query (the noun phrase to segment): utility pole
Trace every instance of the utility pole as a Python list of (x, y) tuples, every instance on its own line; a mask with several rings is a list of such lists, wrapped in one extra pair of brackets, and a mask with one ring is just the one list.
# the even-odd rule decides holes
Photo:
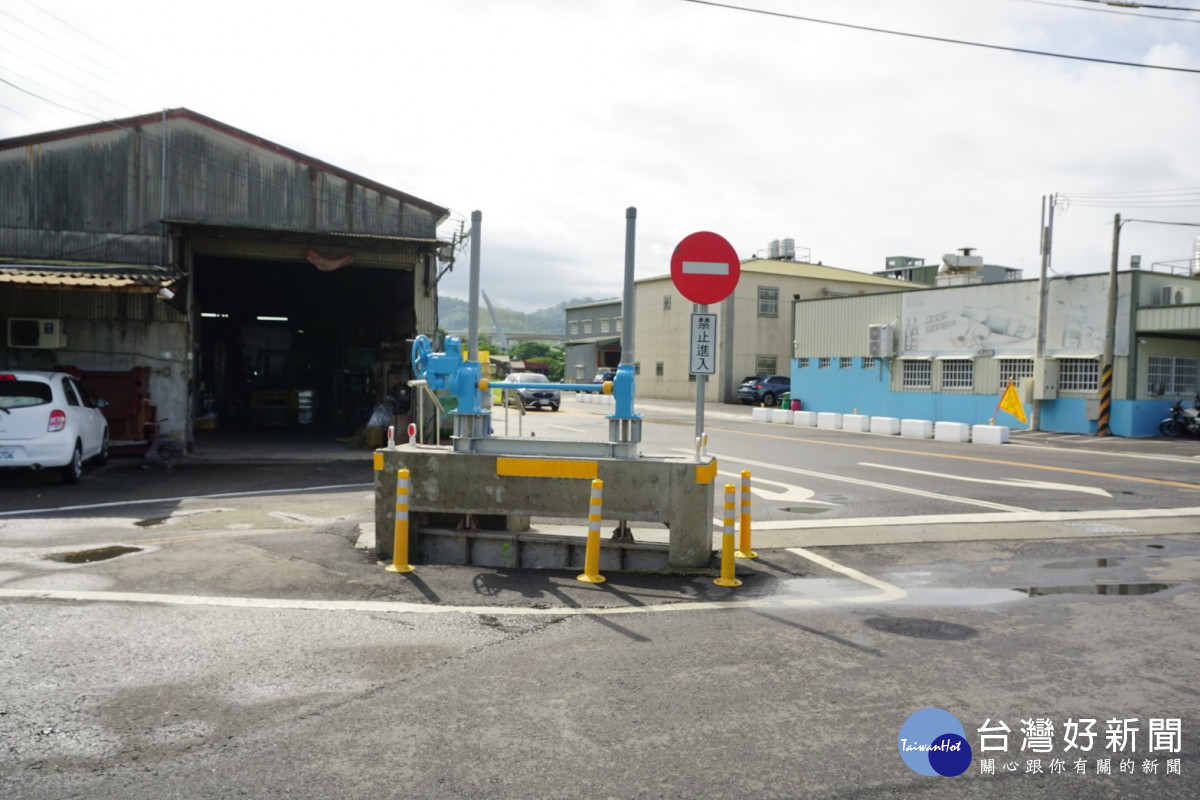
[(1111, 436), (1110, 425), (1114, 352), (1115, 348), (1115, 330), (1117, 310), (1117, 274), (1119, 251), (1120, 230), (1122, 223), (1119, 213), (1114, 215), (1112, 252), (1108, 284), (1106, 324), (1103, 361), (1101, 366), (1100, 403), (1097, 436)]
[(1047, 274), (1051, 258), (1054, 210), (1058, 195), (1043, 196), (1041, 242), (1041, 263), (1038, 290), (1039, 298), (1036, 319), (1037, 332), (1035, 341), (1034, 370), (1035, 379), (1034, 396), (1031, 401), (1030, 430), (1040, 431), (1041, 387), (1038, 383), (1045, 374), (1044, 366), (1047, 318), (1048, 294)]

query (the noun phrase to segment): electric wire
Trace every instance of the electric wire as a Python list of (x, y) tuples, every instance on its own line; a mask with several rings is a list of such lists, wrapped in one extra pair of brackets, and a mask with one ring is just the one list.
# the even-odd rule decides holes
[(1142, 3), (1125, 0), (1118, 1), (1114, 0), (1076, 0), (1076, 2), (1085, 2), (1094, 4), (1128, 8), (1144, 8), (1158, 10), (1169, 10), (1187, 12), (1200, 12), (1200, 9), (1192, 7), (1184, 7)]
[(820, 19), (776, 11), (707, 0), (681, 0), (689, 3), (798, 21), (814, 23), (855, 30), (958, 45), (1015, 53), (1064, 59), (1084, 62), (1195, 74), (1200, 74), (1200, 69), (1133, 62), (1074, 55), (963, 40)]
[(1054, 2), (1050, 0), (1016, 0), (1022, 2), (1061, 8), (1084, 12), (1113, 14), (1122, 16), (1178, 22), (1200, 24), (1200, 19), (1192, 19), (1152, 14), (1145, 14), (1130, 10), (1125, 11), (1107, 8), (1097, 8), (1074, 6), (1066, 3)]

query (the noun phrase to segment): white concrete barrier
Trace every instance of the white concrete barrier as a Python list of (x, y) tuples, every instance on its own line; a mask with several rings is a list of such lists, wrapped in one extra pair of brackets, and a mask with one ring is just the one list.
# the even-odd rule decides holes
[(900, 433), (900, 418), (879, 416), (874, 416), (870, 418), (870, 432), (873, 433), (896, 435)]
[(970, 426), (965, 423), (943, 421), (939, 421), (934, 424), (934, 439), (940, 441), (963, 442), (968, 442), (970, 438)]
[(770, 422), (770, 409), (762, 407), (754, 407), (752, 410), (752, 419), (755, 421), (766, 422)]
[(817, 412), (817, 427), (837, 430), (842, 428), (842, 414), (835, 412)]
[(817, 413), (812, 411), (795, 411), (793, 414), (793, 424), (797, 426), (814, 427), (817, 425)]
[(792, 424), (793, 412), (789, 409), (780, 409), (770, 409), (770, 421), (773, 423)]
[(932, 421), (915, 419), (902, 419), (900, 425), (900, 436), (930, 439), (933, 435), (933, 425)]
[(861, 432), (868, 432), (870, 429), (870, 417), (866, 415), (856, 414), (843, 415), (842, 424), (842, 430)]
[(974, 425), (971, 430), (972, 441), (976, 444), (1005, 444), (1009, 442), (1010, 429), (1008, 426), (988, 425)]

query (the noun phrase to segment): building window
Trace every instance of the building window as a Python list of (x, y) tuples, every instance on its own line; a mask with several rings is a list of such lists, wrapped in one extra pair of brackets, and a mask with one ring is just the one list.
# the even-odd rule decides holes
[(575, 336), (579, 335), (579, 325), (578, 321), (571, 321), (569, 324), (569, 331), (570, 335)]
[(828, 369), (830, 366), (830, 357), (818, 357), (818, 369)]
[(1162, 356), (1149, 356), (1148, 361), (1148, 386), (1150, 394), (1155, 396), (1170, 395), (1191, 395), (1197, 392), (1198, 358)]
[(861, 367), (864, 369), (871, 369), (875, 367), (877, 359), (874, 357), (863, 357)]
[(583, 321), (583, 335), (589, 335), (592, 333), (593, 323), (592, 319), (587, 319)]
[(839, 357), (839, 365), (841, 369), (848, 369), (853, 367), (853, 357)]
[(633, 366), (634, 370), (634, 375), (640, 375), (640, 362), (635, 362)]
[(664, 375), (664, 362), (656, 362), (655, 372), (656, 376), (660, 376), (660, 377)]
[(927, 360), (904, 360), (902, 371), (902, 388), (930, 388), (932, 384), (932, 373), (931, 362)]
[(807, 369), (809, 366), (809, 358), (805, 357), (797, 358), (797, 367), (800, 369)]
[(1080, 358), (1064, 358), (1059, 360), (1059, 390), (1067, 392), (1097, 392), (1099, 387), (1099, 363), (1098, 359)]
[(663, 310), (671, 310), (672, 295), (663, 295), (663, 302), (662, 306)]
[(773, 355), (756, 355), (756, 375), (761, 376), (775, 374), (777, 367), (777, 357)]
[(615, 323), (614, 330), (619, 333), (623, 330), (622, 326), (623, 318), (618, 316), (614, 321)]
[(760, 286), (758, 289), (758, 316), (763, 317), (778, 317), (778, 299), (779, 291), (778, 287), (764, 287)]
[(599, 329), (600, 333), (608, 333), (610, 330), (610, 320), (607, 318), (601, 318), (599, 321)]
[(941, 363), (941, 373), (942, 389), (973, 389), (973, 369), (974, 363), (972, 359), (943, 359)]
[(999, 359), (999, 390), (1006, 390), (1010, 381), (1019, 387), (1023, 379), (1033, 377), (1033, 360), (1025, 358), (1019, 359)]
[(577, 381), (582, 382), (585, 376), (584, 373), (584, 368), (582, 364), (576, 364), (575, 367), (575, 376)]

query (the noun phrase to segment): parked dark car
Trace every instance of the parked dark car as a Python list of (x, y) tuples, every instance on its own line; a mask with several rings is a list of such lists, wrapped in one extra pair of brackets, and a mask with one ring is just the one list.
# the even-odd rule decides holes
[[(555, 389), (521, 388), (516, 391), (524, 408), (548, 408), (552, 411), (558, 411), (561, 401), (561, 396), (559, 391)], [(550, 383), (545, 375), (534, 373), (516, 373), (509, 376), (506, 380), (515, 383)]]
[(748, 379), (738, 387), (738, 396), (743, 404), (752, 405), (760, 404), (769, 407), (775, 406), (778, 402), (781, 395), (790, 391), (790, 377), (785, 375), (767, 375)]
[(593, 384), (601, 384), (614, 380), (616, 375), (615, 371), (607, 370), (600, 370), (594, 377), (592, 381)]

